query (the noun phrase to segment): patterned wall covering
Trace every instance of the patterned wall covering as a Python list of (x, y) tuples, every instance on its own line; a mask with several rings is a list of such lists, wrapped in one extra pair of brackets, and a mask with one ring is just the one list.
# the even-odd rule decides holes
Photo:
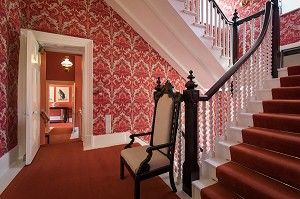
[(93, 84), (96, 91), (93, 96), (93, 101), (94, 135), (105, 134), (105, 126), (104, 119), (107, 114), (112, 115), (112, 132), (116, 133), (119, 132), (130, 131), (134, 133), (149, 130), (152, 122), (153, 96), (153, 91), (158, 75), (164, 83), (168, 77), (174, 85), (176, 89), (182, 90), (185, 82), (173, 68), (154, 50), (115, 12), (101, 0), (78, 1), (56, 0), (22, 0), (22, 19), (24, 28), (80, 37), (92, 39), (94, 42), (94, 69)]
[[(283, 45), (294, 43), (300, 41), (300, 30), (299, 26), (300, 14), (300, 9), (285, 14), (281, 16), (280, 20), (280, 25), (281, 33), (280, 37), (281, 39), (280, 44)], [(264, 8), (266, 0), (250, 0), (250, 2), (248, 5), (244, 6), (241, 5), (241, 0), (220, 0), (220, 6), (221, 8), (229, 19), (232, 19), (233, 14), (235, 8), (238, 11), (240, 18), (244, 18), (259, 11), (263, 8)]]
[(286, 14), (285, 14), (281, 16), (281, 38), (280, 36), (281, 41), (281, 45), (291, 44), (292, 43), (299, 42), (300, 40), (300, 27), (299, 23), (300, 19), (300, 9), (298, 9)]
[(19, 0), (0, 0), (0, 157), (1, 157), (10, 150), (17, 145), (17, 87), (18, 59), (19, 39), (20, 23)]

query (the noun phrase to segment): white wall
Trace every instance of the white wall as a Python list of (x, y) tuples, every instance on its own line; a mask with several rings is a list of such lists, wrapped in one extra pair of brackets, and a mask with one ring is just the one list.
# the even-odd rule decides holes
[[(282, 0), (282, 14), (284, 14), (291, 11), (296, 9), (299, 8), (300, 8), (300, 0)], [(280, 3), (279, 4), (280, 6)]]

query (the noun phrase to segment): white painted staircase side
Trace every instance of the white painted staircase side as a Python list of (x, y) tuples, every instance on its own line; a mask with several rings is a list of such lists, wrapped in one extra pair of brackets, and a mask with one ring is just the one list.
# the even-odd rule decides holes
[(183, 77), (186, 78), (189, 70), (193, 70), (198, 84), (202, 89), (207, 89), (211, 87), (229, 68), (221, 63), (229, 61), (220, 57), (220, 49), (216, 50), (211, 47), (207, 47), (207, 42), (212, 44), (212, 41), (209, 41), (201, 36), (201, 29), (187, 24), (171, 4), (181, 4), (183, 9), (183, 2), (176, 0), (164, 1), (142, 0), (104, 0), (111, 7), (148, 43)]

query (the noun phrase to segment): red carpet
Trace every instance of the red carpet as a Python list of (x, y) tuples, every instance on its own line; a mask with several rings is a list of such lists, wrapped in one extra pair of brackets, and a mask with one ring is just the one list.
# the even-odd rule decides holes
[[(17, 176), (0, 196), (0, 199), (121, 199), (133, 199), (134, 181), (125, 169), (125, 180), (119, 180), (119, 155), (124, 146), (123, 145), (87, 151), (82, 151), (82, 142), (78, 141), (72, 141), (74, 142), (45, 145), (40, 149), (32, 164), (23, 168)], [(158, 199), (162, 198), (167, 199), (177, 199), (179, 198), (158, 176), (141, 182), (141, 199)]]
[(253, 119), (254, 127), (248, 128), (242, 130), (243, 143), (230, 147), (231, 158), (231, 162), (225, 164), (217, 167), (216, 174), (218, 179), (217, 183), (201, 190), (201, 199), (230, 199), (234, 198), (257, 199), (300, 199), (300, 66), (288, 67), (288, 77), (280, 78), (281, 88), (276, 88), (272, 89), (273, 100), (263, 101), (263, 113), (258, 113), (253, 115)]

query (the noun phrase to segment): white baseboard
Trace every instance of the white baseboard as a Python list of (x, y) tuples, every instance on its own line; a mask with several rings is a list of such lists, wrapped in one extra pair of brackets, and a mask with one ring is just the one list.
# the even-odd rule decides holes
[(25, 163), (22, 158), (19, 158), (19, 147), (17, 146), (15, 147), (3, 156), (0, 159), (0, 194), (2, 193), (9, 184), (20, 171), (25, 165)]
[[(122, 133), (117, 133), (101, 135), (93, 136), (86, 136), (84, 140), (84, 150), (88, 150), (92, 149), (101, 148), (118, 145), (122, 144), (126, 144), (130, 142), (130, 137), (129, 139), (130, 133), (128, 132), (120, 132)], [(142, 140), (138, 138), (135, 138), (135, 141), (140, 144), (143, 145), (147, 145), (147, 143)]]

